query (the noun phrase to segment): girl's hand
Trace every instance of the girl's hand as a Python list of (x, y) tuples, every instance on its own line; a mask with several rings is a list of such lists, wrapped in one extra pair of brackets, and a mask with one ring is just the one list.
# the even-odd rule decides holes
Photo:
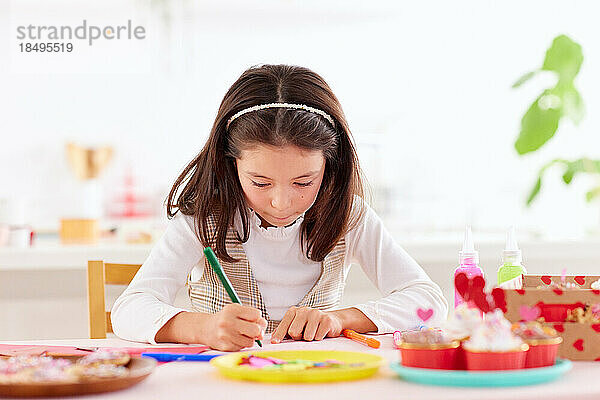
[(293, 340), (304, 340), (308, 341), (317, 340), (321, 340), (326, 337), (337, 337), (341, 334), (343, 327), (341, 318), (334, 312), (325, 312), (320, 310), (307, 307), (294, 307), (289, 308), (276, 329), (272, 334), (271, 343), (279, 343), (288, 334)]
[(246, 347), (251, 347), (256, 339), (263, 339), (264, 330), (267, 328), (267, 321), (261, 315), (260, 309), (233, 303), (225, 306), (217, 313), (210, 316), (211, 320), (205, 326), (205, 343), (214, 349), (224, 351), (238, 351)]

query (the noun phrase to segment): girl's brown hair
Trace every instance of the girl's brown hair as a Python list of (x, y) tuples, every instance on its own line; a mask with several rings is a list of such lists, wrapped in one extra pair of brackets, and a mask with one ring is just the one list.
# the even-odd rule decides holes
[[(179, 211), (186, 215), (193, 215), (196, 222), (197, 235), (204, 246), (214, 246), (217, 257), (228, 262), (238, 261), (227, 254), (225, 242), (228, 229), (233, 224), (236, 211), (241, 212), (243, 233), (237, 237), (242, 243), (249, 239), (249, 219), (245, 197), (238, 177), (235, 160), (241, 157), (241, 151), (258, 144), (277, 146), (293, 145), (305, 150), (321, 150), (325, 159), (325, 172), (316, 200), (310, 209), (306, 211), (301, 227), (301, 245), (309, 259), (321, 262), (340, 239), (361, 220), (364, 214), (363, 201), (354, 201), (355, 195), (364, 198), (362, 174), (348, 125), (339, 102), (323, 78), (307, 68), (284, 65), (260, 65), (246, 70), (227, 92), (222, 101), (209, 137), (201, 152), (188, 164), (173, 185), (167, 200), (167, 215), (170, 219)], [(322, 110), (334, 118), (334, 127), (322, 116), (305, 110), (274, 108), (246, 113), (234, 120), (227, 129), (227, 120), (237, 112), (252, 106), (279, 102), (302, 104)], [(211, 236), (208, 227), (208, 218), (212, 214), (216, 220), (216, 233)]]

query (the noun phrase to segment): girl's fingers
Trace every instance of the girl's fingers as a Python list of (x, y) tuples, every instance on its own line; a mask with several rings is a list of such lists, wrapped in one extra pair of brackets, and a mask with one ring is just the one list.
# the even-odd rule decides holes
[(241, 306), (236, 309), (236, 316), (241, 319), (246, 321), (255, 322), (262, 320), (264, 321), (264, 318), (262, 318), (261, 311), (255, 308), (247, 306)]
[(317, 329), (321, 324), (320, 312), (314, 310), (308, 313), (308, 317), (304, 331), (303, 339), (307, 341), (311, 341), (315, 339), (315, 335), (317, 331)]
[(257, 322), (262, 328), (262, 332), (263, 331), (267, 328), (268, 325), (267, 320), (261, 317)]
[(236, 323), (237, 329), (240, 334), (253, 339), (257, 338), (262, 339), (263, 327), (255, 322), (250, 322), (243, 320), (239, 319)]
[(254, 343), (254, 339), (246, 336), (245, 335), (235, 334), (237, 335), (232, 335), (231, 340), (231, 342), (235, 344), (238, 348), (242, 349), (243, 348), (252, 347)]
[(295, 340), (301, 340), (304, 329), (308, 319), (308, 314), (307, 309), (299, 308), (301, 309), (296, 310), (295, 316), (288, 329), (288, 335)]
[(285, 314), (278, 326), (272, 334), (271, 343), (280, 343), (283, 339), (288, 331), (288, 329), (295, 315), (296, 307), (291, 307)]
[(315, 335), (314, 339), (318, 341), (323, 340), (328, 333), (329, 333), (330, 329), (326, 324), (320, 324)]

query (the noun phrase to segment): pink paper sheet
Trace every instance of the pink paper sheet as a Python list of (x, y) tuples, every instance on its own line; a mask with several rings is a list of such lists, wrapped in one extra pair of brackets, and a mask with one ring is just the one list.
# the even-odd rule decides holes
[[(57, 346), (35, 345), (16, 345), (0, 344), (0, 356), (27, 355), (40, 355), (45, 353), (65, 355), (85, 355), (90, 354), (91, 350), (98, 348), (96, 347), (83, 347), (84, 350), (73, 346)], [(144, 352), (167, 353), (190, 354), (197, 354), (209, 350), (209, 346), (180, 346), (178, 347), (97, 347), (105, 350), (113, 350), (124, 351), (131, 355), (139, 355)], [(85, 349), (89, 349), (87, 352)]]

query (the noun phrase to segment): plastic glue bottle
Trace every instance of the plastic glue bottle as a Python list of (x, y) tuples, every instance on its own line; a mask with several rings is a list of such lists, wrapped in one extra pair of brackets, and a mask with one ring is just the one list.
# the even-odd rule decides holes
[(517, 244), (514, 225), (513, 227), (512, 225), (507, 234), (505, 248), (502, 253), (502, 264), (498, 270), (498, 286), (506, 288), (514, 288), (518, 289), (522, 287), (522, 282), (521, 275), (526, 274), (526, 270), (522, 263), (522, 253)]
[[(474, 248), (471, 228), (469, 225), (466, 229), (465, 236), (462, 249), (459, 253), (459, 262), (460, 264), (455, 270), (454, 276), (460, 273), (465, 273), (470, 278), (477, 276), (483, 276), (483, 272), (479, 265), (479, 253)], [(464, 302), (464, 301), (458, 292), (455, 287), (455, 308)]]

